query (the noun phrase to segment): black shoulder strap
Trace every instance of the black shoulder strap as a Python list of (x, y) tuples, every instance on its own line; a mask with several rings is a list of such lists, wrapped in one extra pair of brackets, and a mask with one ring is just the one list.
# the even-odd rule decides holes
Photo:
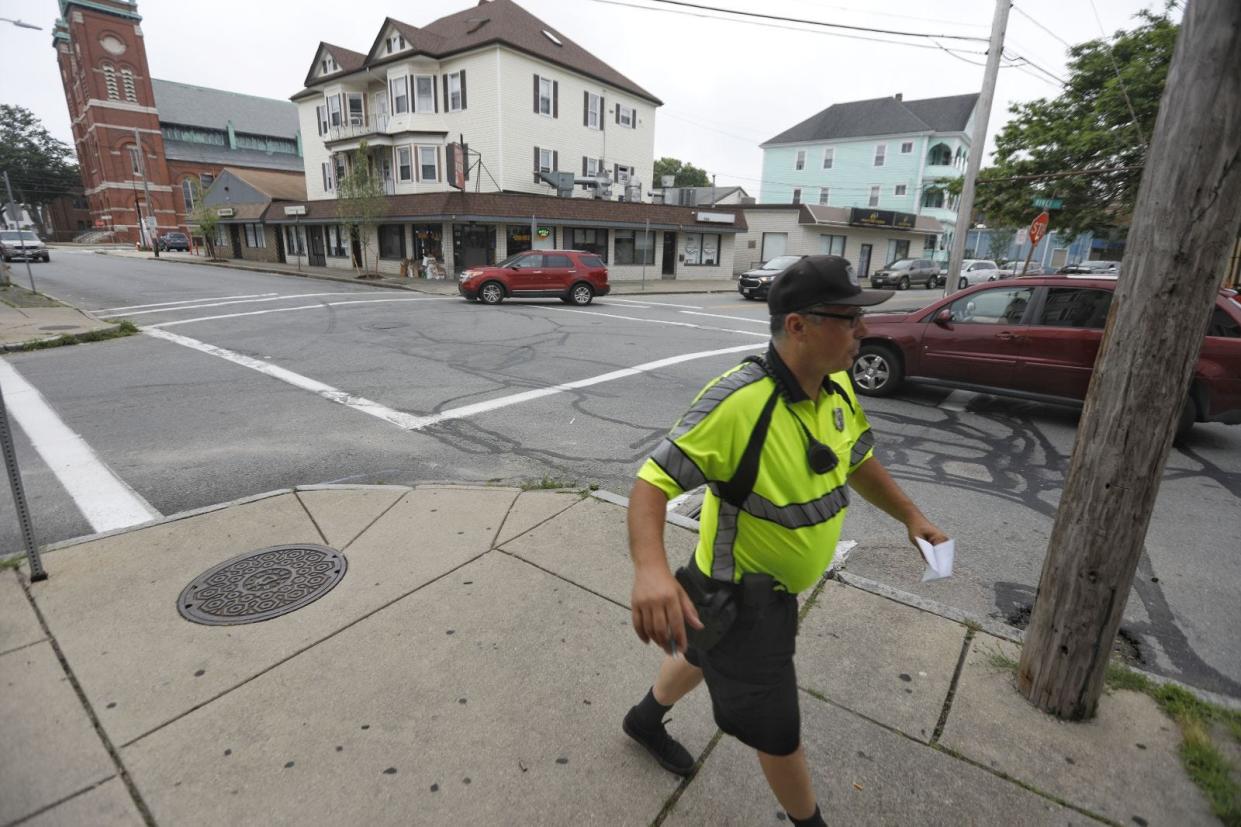
[(719, 497), (739, 510), (752, 491), (757, 479), (761, 455), (774, 408), (780, 395), (778, 387), (773, 390), (759, 416), (736, 471), (728, 481), (718, 485)]

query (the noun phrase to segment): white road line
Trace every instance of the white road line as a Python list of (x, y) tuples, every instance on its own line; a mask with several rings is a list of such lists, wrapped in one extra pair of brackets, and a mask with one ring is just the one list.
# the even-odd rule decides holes
[(354, 395), (267, 362), (181, 335), (147, 327), (142, 329), (145, 334), (218, 357), (319, 395), (325, 399), (354, 409), (407, 429), (415, 427), (421, 418), (394, 410), (368, 399)]
[(524, 392), (443, 411), (439, 413), (421, 418), (416, 430), (450, 419), (458, 419), (556, 394), (637, 375), (684, 362), (721, 355), (755, 350), (762, 345), (750, 344), (720, 349), (684, 354), (641, 364), (576, 381)]
[(351, 394), (281, 367), (185, 336), (147, 327), (142, 330), (148, 335), (218, 357), (316, 394), (329, 401), (346, 406), (409, 430), (420, 430), (443, 421), (462, 418), (573, 390), (637, 375), (684, 362), (721, 355), (756, 350), (760, 345), (752, 344), (686, 354), (653, 361), (576, 381), (514, 394), (443, 411), (427, 416), (416, 416), (389, 408), (371, 400)]
[(332, 292), (285, 295), (278, 295), (267, 298), (261, 298), (232, 301), (223, 301), (178, 307), (170, 307), (140, 311), (124, 314), (128, 316), (135, 316), (177, 310), (192, 310), (238, 304), (272, 302), (281, 300), (314, 297), (348, 295), (358, 295), (360, 291), (352, 291), (350, 292)]
[(965, 411), (968, 404), (977, 394), (971, 392), (960, 390), (953, 390), (945, 399), (941, 401), (939, 407), (945, 410), (960, 412)]
[(153, 303), (141, 305), (115, 307), (104, 309), (98, 309), (91, 312), (98, 314), (105, 314), (118, 311), (125, 311), (146, 308), (191, 304), (214, 301), (220, 301), (232, 299), (242, 299), (261, 298), (277, 296), (277, 293), (266, 293), (262, 294), (251, 294), (217, 297), (204, 297), (196, 299)]
[(604, 300), (608, 302), (621, 302), (639, 304), (646, 304), (667, 307), (693, 309), (702, 309), (702, 306), (686, 305), (664, 302), (652, 299), (639, 301), (635, 300), (622, 299), (611, 296), (609, 296)]
[(723, 314), (717, 314), (688, 311), (680, 311), (682, 314), (725, 319), (742, 322), (754, 323), (768, 326), (770, 323), (768, 319), (755, 319)]
[(527, 305), (528, 307), (549, 310), (555, 312), (561, 312), (578, 313), (632, 321), (683, 327), (709, 331), (736, 333), (746, 335), (756, 335), (768, 339), (768, 334), (745, 330), (739, 330), (701, 325), (694, 323), (626, 316), (618, 314), (562, 308), (540, 305)]
[(452, 299), (447, 297), (428, 297), (424, 298), (394, 298), (333, 302), (322, 302), (314, 304), (284, 308), (277, 308), (229, 314), (224, 314), (173, 321), (142, 326), (144, 330), (174, 326), (213, 320), (227, 319), (294, 311), (320, 309), (348, 305), (381, 303), (406, 302), (444, 301)]
[[(626, 309), (649, 309), (653, 306), (650, 304), (642, 304), (631, 302), (627, 302), (625, 308)], [(612, 302), (606, 302), (601, 304), (604, 306), (608, 306)]]
[(64, 423), (35, 387), (28, 382), (7, 362), (0, 360), (0, 378), (4, 383), (7, 407), (42, 459), (65, 489), (94, 531), (101, 532), (122, 528), (157, 519), (162, 516), (112, 471), (95, 453), (84, 440)]

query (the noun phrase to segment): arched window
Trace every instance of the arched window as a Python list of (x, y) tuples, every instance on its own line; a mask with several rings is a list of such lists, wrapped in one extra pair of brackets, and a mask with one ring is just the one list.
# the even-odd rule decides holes
[(947, 166), (952, 165), (953, 161), (952, 152), (946, 144), (940, 143), (934, 146), (930, 149), (927, 161), (928, 165), (934, 165)]
[(133, 71), (128, 68), (123, 68), (121, 72), (123, 89), (126, 101), (137, 102)]
[(114, 66), (109, 63), (103, 63), (101, 68), (104, 78), (107, 100), (118, 100), (119, 98), (116, 75)]
[(188, 177), (182, 180), (182, 188), (186, 211), (189, 212), (194, 210), (197, 202), (196, 197), (198, 195), (195, 179)]

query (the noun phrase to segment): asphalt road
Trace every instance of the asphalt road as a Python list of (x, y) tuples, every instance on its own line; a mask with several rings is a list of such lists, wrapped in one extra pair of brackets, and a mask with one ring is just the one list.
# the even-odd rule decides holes
[[(45, 417), (62, 420), (87, 446), (72, 462), (109, 469), (116, 483), (71, 493), (79, 464), (57, 473), (37, 454), (24, 427), (15, 428), (19, 457), (40, 543), (50, 543), (100, 530), (109, 512), (170, 514), (292, 485), (335, 482), (408, 484), (424, 481), (587, 484), (627, 494), (634, 471), (706, 381), (766, 344), (766, 307), (731, 293), (607, 297), (582, 310), (547, 301), (508, 302), (498, 307), (358, 285), (63, 251), (35, 272), (41, 290), (82, 307), (143, 325), (144, 336), (8, 356), (6, 360), (51, 406)], [(931, 517), (958, 541), (956, 573), (948, 580), (920, 584), (922, 565), (899, 526), (857, 497), (844, 534), (860, 544), (849, 559), (848, 571), (960, 608), (1021, 624), (1033, 599), (1075, 434), (1076, 411), (971, 394), (913, 388), (896, 399), (866, 400), (881, 459)], [(1238, 518), (1241, 501), (1241, 427), (1202, 425), (1170, 458), (1122, 631), (1126, 655), (1148, 669), (1241, 698)], [(0, 552), (18, 552), (21, 543), (11, 502), (0, 500)], [(936, 291), (908, 291), (891, 303), (912, 308), (936, 297)]]

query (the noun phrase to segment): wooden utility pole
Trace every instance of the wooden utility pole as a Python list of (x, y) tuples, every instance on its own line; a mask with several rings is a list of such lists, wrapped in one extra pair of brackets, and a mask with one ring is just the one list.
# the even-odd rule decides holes
[(1222, 276), (1226, 258), (1241, 223), (1241, 61), (1241, 4), (1232, 0), (1188, 0), (1139, 192), (1127, 249), (1050, 541), (1018, 671), (1019, 690), (1038, 708), (1065, 719), (1084, 719), (1094, 715), (1113, 643), (1132, 584), (1165, 463)]
[(962, 190), (959, 200), (956, 219), (947, 267), (944, 295), (948, 295), (956, 290), (964, 255), (965, 246), (972, 218), (975, 192), (975, 185), (984, 153), (986, 136), (1003, 50), (1006, 27), (1012, 0), (996, 0), (983, 83), (974, 116), (974, 123)]

